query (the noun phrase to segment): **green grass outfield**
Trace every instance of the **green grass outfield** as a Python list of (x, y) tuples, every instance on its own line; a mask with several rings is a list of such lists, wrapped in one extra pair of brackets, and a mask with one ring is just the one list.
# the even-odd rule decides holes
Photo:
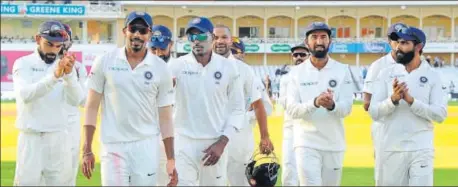
[[(372, 144), (370, 136), (370, 118), (362, 108), (360, 102), (355, 102), (351, 115), (345, 119), (345, 123), (347, 150), (345, 154), (342, 182), (344, 186), (374, 186)], [(434, 186), (458, 186), (458, 159), (456, 159), (458, 154), (458, 102), (449, 102), (449, 117), (441, 124), (435, 125), (435, 138), (434, 143), (435, 147), (434, 174)], [(1, 102), (1, 186), (12, 186), (14, 178), (16, 151), (16, 144), (18, 132), (14, 127), (14, 123), (16, 116), (16, 110), (14, 102)], [(275, 151), (280, 161), (282, 154), (281, 150), (282, 130), (282, 122), (281, 109), (268, 118), (270, 135), (275, 147)], [(90, 180), (85, 179), (79, 172), (77, 182), (77, 186), (100, 186), (100, 164), (97, 162), (95, 176)], [(99, 163), (99, 144), (98, 140), (100, 131), (96, 131), (93, 149)], [(256, 140), (259, 141), (258, 131), (256, 127), (255, 134)], [(279, 177), (277, 184), (281, 184), (281, 177)]]

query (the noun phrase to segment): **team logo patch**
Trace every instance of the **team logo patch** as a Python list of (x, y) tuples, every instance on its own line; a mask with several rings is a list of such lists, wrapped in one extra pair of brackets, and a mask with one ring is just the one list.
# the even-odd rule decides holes
[(218, 71), (214, 73), (214, 75), (215, 79), (220, 80), (222, 76), (222, 73)]
[(317, 26), (323, 26), (325, 24), (322, 22), (315, 22), (314, 25)]
[(58, 25), (56, 24), (51, 26), (51, 30), (61, 30), (61, 27)]
[(143, 12), (136, 12), (136, 15), (143, 16), (146, 14)]
[(197, 24), (201, 22), (201, 19), (199, 18), (195, 18), (192, 22), (193, 24)]
[(162, 33), (159, 31), (154, 31), (153, 34), (153, 36), (162, 36)]
[(151, 80), (153, 76), (153, 75), (150, 71), (146, 71), (144, 74), (144, 76), (147, 80)]
[(333, 88), (337, 86), (337, 82), (334, 80), (330, 80), (329, 82), (329, 86)]
[(394, 27), (396, 31), (400, 31), (398, 30), (402, 29), (403, 26), (400, 24), (396, 24), (398, 25), (394, 25), (396, 26)]
[(422, 83), (426, 83), (428, 81), (427, 77), (423, 76), (420, 77), (420, 82)]

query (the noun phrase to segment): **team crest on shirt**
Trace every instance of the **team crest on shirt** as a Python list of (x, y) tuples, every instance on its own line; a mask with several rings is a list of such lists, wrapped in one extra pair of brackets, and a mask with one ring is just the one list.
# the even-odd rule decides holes
[(427, 83), (428, 81), (427, 77), (423, 76), (420, 77), (420, 82), (423, 83)]
[(144, 76), (147, 80), (151, 80), (153, 76), (153, 75), (150, 71), (146, 71), (144, 74)]
[(218, 80), (220, 80), (222, 77), (222, 73), (218, 71), (217, 70), (214, 74), (214, 78)]
[(337, 86), (337, 81), (332, 79), (329, 81), (329, 85), (332, 89), (333, 88)]

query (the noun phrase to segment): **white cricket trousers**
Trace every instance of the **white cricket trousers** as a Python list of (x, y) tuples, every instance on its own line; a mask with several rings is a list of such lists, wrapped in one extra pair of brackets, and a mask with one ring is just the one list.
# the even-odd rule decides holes
[(159, 156), (158, 154), (159, 150), (158, 143), (158, 136), (155, 135), (145, 139), (131, 142), (107, 143), (103, 143), (101, 147), (101, 174), (102, 186), (155, 186), (156, 184), (157, 172)]
[(378, 156), (380, 145), (380, 139), (382, 131), (383, 124), (375, 121), (374, 120), (371, 126), (371, 135), (373, 144), (374, 152), (374, 178), (376, 185), (377, 183), (377, 173), (379, 169), (378, 163), (380, 163), (377, 160), (379, 156)]
[(305, 147), (297, 147), (295, 148), (297, 167), (296, 166), (298, 174), (300, 186), (340, 186), (343, 166), (344, 152), (340, 152), (324, 151), (319, 150)]
[(249, 162), (253, 154), (255, 146), (254, 141), (253, 129), (251, 125), (250, 125), (236, 133), (233, 138), (229, 142), (227, 146), (228, 161), (227, 170), (228, 179), (230, 186), (250, 186), (246, 177), (245, 174), (246, 167)]
[(434, 151), (428, 149), (424, 150), (405, 152), (383, 152), (378, 155), (382, 155), (379, 160), (379, 169), (377, 179), (378, 183), (377, 186), (433, 186), (433, 169)]
[(69, 117), (70, 121), (69, 122), (69, 135), (71, 148), (72, 160), (72, 170), (71, 174), (70, 185), (75, 186), (76, 186), (76, 180), (79, 169), (80, 153), (81, 132), (80, 116), (78, 115), (76, 116)]
[(30, 132), (20, 131), (18, 138), (18, 144), (16, 166), (14, 184), (16, 186), (37, 186), (41, 184), (48, 186), (68, 186), (70, 181), (71, 165), (71, 149), (67, 131), (51, 132)]
[(282, 160), (282, 186), (297, 186), (299, 185), (298, 174), (296, 168), (296, 162), (294, 149), (293, 140), (294, 142), (293, 134), (294, 136), (293, 130), (293, 126), (287, 126), (283, 128), (283, 132), (282, 153), (283, 153)]
[(219, 161), (215, 165), (211, 166), (204, 166), (205, 162), (201, 160), (205, 154), (203, 151), (209, 147), (219, 139), (194, 139), (181, 135), (179, 135), (176, 140), (177, 140), (176, 145), (176, 166), (179, 178), (178, 186), (227, 186), (227, 177), (226, 173), (227, 169), (227, 145)]

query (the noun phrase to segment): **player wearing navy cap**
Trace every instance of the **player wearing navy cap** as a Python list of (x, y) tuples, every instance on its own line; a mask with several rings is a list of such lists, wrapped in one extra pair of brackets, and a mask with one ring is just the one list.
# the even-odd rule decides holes
[(340, 185), (343, 164), (344, 152), (346, 148), (344, 133), (343, 119), (351, 113), (353, 98), (352, 82), (348, 65), (343, 64), (332, 59), (327, 55), (331, 42), (331, 30), (325, 23), (319, 22), (313, 22), (307, 28), (305, 42), (312, 55), (309, 59), (291, 69), (289, 76), (289, 81), (287, 89), (286, 109), (291, 118), (299, 120), (301, 122), (294, 125), (294, 143), (296, 158), (297, 169), (300, 186), (313, 185), (335, 186)]
[(171, 57), (172, 47), (173, 47), (172, 34), (170, 30), (166, 27), (162, 25), (154, 25), (152, 28), (152, 35), (151, 39), (149, 43), (149, 47), (152, 53), (158, 56), (164, 60), (165, 62), (169, 61)]
[[(364, 108), (367, 112), (370, 105), (372, 93), (374, 92), (375, 88), (373, 85), (382, 69), (383, 69), (396, 64), (395, 57), (396, 59), (396, 49), (398, 42), (395, 33), (404, 27), (408, 27), (402, 23), (395, 23), (388, 28), (387, 36), (389, 44), (391, 48), (391, 52), (373, 62), (370, 66), (367, 72), (367, 75), (364, 81), (363, 92)], [(377, 155), (378, 143), (379, 139), (378, 138), (381, 132), (382, 124), (374, 120), (371, 126), (371, 135), (374, 148), (375, 168), (374, 178), (377, 174), (378, 168), (379, 161), (378, 163)]]
[[(294, 120), (285, 111), (284, 116), (283, 130), (282, 151), (283, 154), (282, 159), (282, 163), (283, 167), (282, 172), (282, 186), (298, 186), (299, 184), (298, 176), (296, 168), (296, 162), (293, 143), (294, 140), (293, 125)], [(309, 57), (310, 53), (309, 49), (305, 46), (304, 42), (291, 48), (291, 53), (293, 60), (293, 68), (298, 65), (304, 62)], [(289, 73), (282, 76), (280, 82), (280, 96), (278, 102), (283, 108), (287, 108), (286, 98), (287, 100), (287, 89), (289, 81)]]
[(192, 52), (168, 63), (176, 82), (176, 89), (175, 120), (177, 132), (177, 169), (180, 173), (179, 186), (227, 186), (227, 152), (226, 146), (229, 141), (233, 141), (235, 133), (244, 127), (245, 105), (242, 84), (239, 72), (234, 62), (212, 51), (212, 43), (215, 37), (213, 33), (214, 26), (208, 18), (198, 17), (190, 20), (185, 33), (192, 48)]
[(13, 66), (13, 77), (14, 89), (16, 93), (17, 115), (16, 126), (19, 130), (18, 145), (14, 186), (39, 185), (41, 180), (44, 179), (43, 184), (47, 186), (60, 186), (69, 185), (71, 172), (72, 158), (69, 139), (68, 138), (68, 116), (65, 108), (67, 104), (77, 106), (81, 101), (83, 96), (83, 92), (77, 81), (76, 73), (74, 67), (75, 59), (75, 55), (66, 55), (58, 60), (58, 52), (62, 49), (64, 42), (68, 36), (62, 24), (56, 21), (47, 21), (40, 25), (38, 33), (35, 37), (38, 46), (34, 53), (20, 58), (16, 60)]
[(172, 111), (174, 100), (173, 80), (165, 62), (160, 58), (148, 51), (147, 42), (151, 36), (151, 28), (153, 24), (151, 16), (144, 12), (132, 12), (127, 17), (125, 27), (123, 31), (127, 42), (125, 46), (108, 53), (95, 60), (88, 79), (88, 95), (85, 110), (86, 115), (84, 128), (85, 132), (85, 142), (83, 148), (83, 160), (82, 169), (83, 173), (88, 179), (92, 177), (95, 161), (92, 151), (92, 141), (96, 125), (99, 106), (102, 102), (101, 131), (101, 177), (103, 186), (151, 186), (156, 185), (159, 154), (159, 138), (162, 137), (167, 157), (167, 170), (170, 180), (169, 185), (176, 185), (178, 178), (175, 170)]
[(420, 57), (426, 42), (426, 36), (420, 29), (413, 27), (401, 27), (392, 38), (398, 41), (395, 59), (398, 64), (384, 69), (380, 72), (374, 85), (375, 89), (370, 103), (369, 112), (372, 118), (383, 124), (383, 131), (380, 135), (379, 152), (379, 164), (377, 174), (377, 185), (384, 186), (433, 186), (433, 180), (434, 137), (433, 128), (433, 122), (441, 123), (447, 116), (447, 107), (446, 86), (442, 85), (440, 75), (430, 67), (427, 61), (422, 61)]

